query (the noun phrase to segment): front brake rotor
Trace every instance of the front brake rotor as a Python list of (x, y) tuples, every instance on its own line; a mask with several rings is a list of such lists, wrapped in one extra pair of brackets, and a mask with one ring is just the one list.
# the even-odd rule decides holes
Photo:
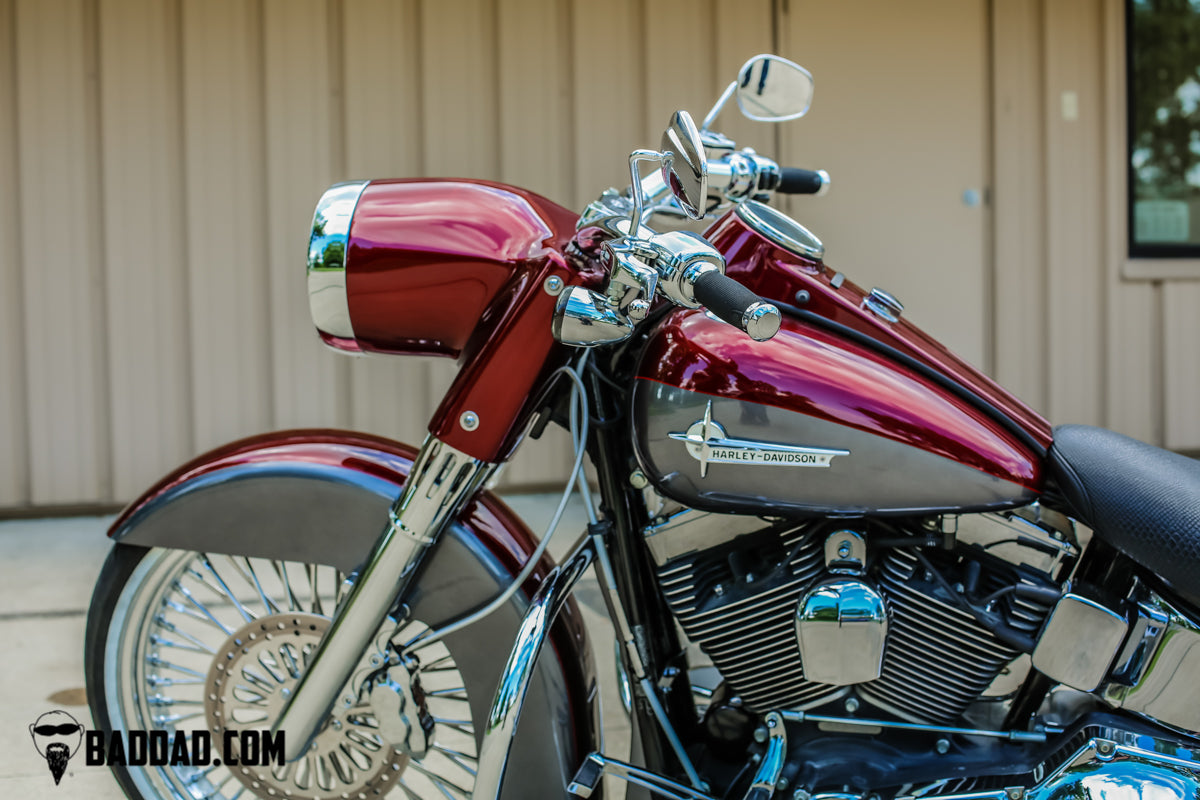
[[(230, 758), (242, 761), (239, 743), (242, 731), (252, 731), (254, 736), (266, 731), (293, 690), (331, 621), (325, 617), (302, 613), (280, 613), (253, 620), (233, 633), (216, 654), (206, 678), (205, 707), (208, 725), (214, 744), (235, 777), (259, 798), (291, 798), (295, 800), (320, 800), (324, 798), (375, 798), (385, 796), (401, 776), (409, 760), (380, 736), (380, 725), (368, 703), (338, 704), (306, 753), (297, 761), (280, 765), (231, 764)], [(227, 730), (231, 732), (230, 749), (235, 752), (225, 752)]]

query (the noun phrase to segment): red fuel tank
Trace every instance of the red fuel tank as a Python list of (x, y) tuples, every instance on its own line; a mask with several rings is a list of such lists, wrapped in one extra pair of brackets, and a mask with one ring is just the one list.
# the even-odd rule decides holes
[[(727, 257), (729, 274), (768, 299), (791, 304), (801, 290), (808, 293), (804, 307), (874, 341), (785, 313), (782, 329), (772, 340), (759, 343), (702, 311), (677, 310), (665, 317), (651, 334), (640, 360), (633, 400), (636, 451), (642, 467), (661, 493), (679, 502), (705, 510), (831, 514), (906, 514), (977, 510), (1018, 506), (1037, 498), (1042, 484), (1042, 456), (1038, 451), (1051, 441), (1047, 422), (906, 321), (885, 319), (865, 308), (863, 291), (825, 268), (814, 253), (802, 254), (747, 224), (740, 209), (716, 224), (706, 235)], [(929, 375), (930, 370), (947, 377), (967, 392), (952, 391)], [(993, 407), (989, 414), (968, 393)], [(906, 364), (896, 351), (919, 364)], [(1012, 422), (997, 422), (997, 411)]]

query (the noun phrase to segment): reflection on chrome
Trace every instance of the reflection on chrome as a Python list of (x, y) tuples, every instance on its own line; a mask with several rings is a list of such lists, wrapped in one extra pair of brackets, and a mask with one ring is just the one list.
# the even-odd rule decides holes
[(538, 655), (553, 622), (577, 581), (591, 564), (593, 554), (590, 543), (583, 547), (564, 565), (553, 569), (543, 581), (533, 599), (521, 625), (513, 648), (498, 682), (496, 695), (489, 712), (483, 737), (473, 799), (478, 800), (498, 800), (513, 739)]
[(347, 301), (345, 272), (350, 224), (359, 199), (368, 181), (338, 183), (326, 191), (318, 203), (313, 219), (307, 258), (308, 286), (311, 316), (315, 325), (323, 334), (342, 339), (354, 339)]

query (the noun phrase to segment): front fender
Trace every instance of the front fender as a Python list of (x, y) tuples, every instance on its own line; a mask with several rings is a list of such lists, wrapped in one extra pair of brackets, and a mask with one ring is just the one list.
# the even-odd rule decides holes
[[(376, 436), (332, 430), (298, 430), (261, 435), (229, 444), (201, 456), (168, 475), (122, 512), (109, 531), (110, 537), (125, 544), (329, 564), (348, 574), (361, 564), (384, 527), (390, 505), (401, 492), (417, 450)], [(573, 599), (562, 611), (550, 634), (552, 649), (539, 663), (541, 696), (532, 698), (515, 742), (506, 797), (544, 796), (545, 780), (565, 786), (584, 755), (600, 747), (599, 701), (593, 656)], [(408, 602), (416, 617), (434, 626), (483, 604), (503, 588), (535, 549), (536, 541), (525, 523), (490, 492), (481, 492), (465, 509), (424, 562), (418, 586)], [(487, 692), (473, 692), (470, 703), (476, 720), (485, 720), (494, 689), (530, 597), (554, 565), (547, 554), (514, 599), (485, 622), (448, 637), (447, 645), (484, 655), (459, 664), (466, 678), (468, 668)]]

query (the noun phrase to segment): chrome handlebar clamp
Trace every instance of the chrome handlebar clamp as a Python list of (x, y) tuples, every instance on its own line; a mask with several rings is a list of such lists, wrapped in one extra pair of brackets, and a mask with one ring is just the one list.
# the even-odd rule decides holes
[[(595, 226), (613, 237), (601, 245), (600, 262), (610, 275), (603, 293), (577, 286), (567, 288), (559, 296), (552, 325), (553, 336), (566, 345), (589, 347), (615, 343), (631, 336), (635, 325), (646, 317), (657, 294), (684, 308), (699, 308), (693, 289), (700, 276), (712, 271), (725, 272), (725, 260), (718, 250), (697, 233), (679, 229), (657, 233), (639, 221), (637, 232), (633, 231), (636, 209), (643, 208), (643, 215), (657, 214), (686, 218), (659, 169), (640, 179), (638, 189), (644, 202), (640, 207), (630, 193), (609, 189), (588, 205), (575, 226), (577, 230)], [(747, 199), (766, 201), (780, 182), (781, 170), (774, 160), (757, 155), (751, 148), (736, 150), (736, 143), (718, 133), (703, 133), (709, 180), (707, 213), (714, 214)], [(753, 309), (757, 317), (766, 313), (763, 309)]]

